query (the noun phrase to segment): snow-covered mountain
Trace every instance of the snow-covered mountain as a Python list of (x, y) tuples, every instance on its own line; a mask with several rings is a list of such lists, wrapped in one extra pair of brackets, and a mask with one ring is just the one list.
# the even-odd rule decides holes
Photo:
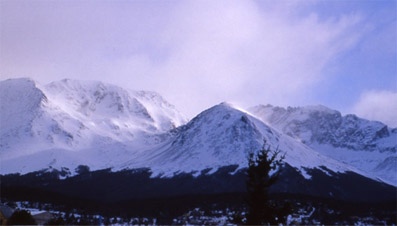
[(201, 170), (210, 169), (212, 173), (222, 166), (238, 165), (237, 170), (247, 166), (247, 160), (249, 152), (255, 152), (261, 149), (265, 141), (275, 151), (278, 147), (285, 156), (285, 162), (300, 171), (306, 178), (310, 178), (310, 175), (306, 173), (305, 169), (312, 168), (319, 168), (323, 166), (335, 172), (355, 171), (355, 169), (332, 159), (326, 157), (314, 151), (305, 145), (295, 140), (290, 137), (276, 131), (251, 115), (235, 108), (231, 105), (227, 103), (222, 103), (203, 112), (193, 119), (187, 124), (174, 131), (173, 138), (163, 147), (155, 151), (153, 156), (145, 162), (150, 164), (150, 168), (156, 173), (163, 173), (167, 176), (179, 171), (199, 174)]
[(93, 81), (82, 81), (64, 80), (43, 86), (30, 79), (14, 79), (0, 82), (0, 113), (1, 117), (0, 142), (1, 173), (18, 172), (24, 173), (49, 167), (74, 167), (80, 164), (90, 165), (95, 169), (110, 167), (141, 149), (145, 149), (159, 143), (152, 135), (166, 132), (185, 123), (186, 119), (170, 104), (162, 98), (159, 94), (152, 92), (126, 90), (116, 86)]
[(319, 153), (349, 165), (380, 178), (392, 184), (397, 185), (397, 128), (390, 128), (386, 125), (380, 122), (361, 119), (354, 115), (348, 115), (342, 116), (340, 112), (328, 108), (323, 106), (291, 107), (286, 108), (276, 107), (269, 105), (259, 105), (249, 109), (250, 112), (280, 132), (300, 141)]
[[(225, 166), (236, 165), (236, 170), (246, 167), (248, 153), (261, 149), (264, 139), (273, 150), (278, 148), (285, 156), (285, 163), (308, 180), (312, 178), (313, 169), (321, 171), (325, 174), (350, 172), (370, 178), (383, 180), (391, 184), (397, 184), (393, 177), (395, 172), (396, 130), (389, 129), (380, 123), (367, 121), (351, 116), (341, 116), (338, 112), (323, 108), (300, 108), (290, 116), (282, 109), (276, 112), (278, 108), (259, 107), (251, 109), (252, 114), (226, 103), (220, 104), (206, 110), (188, 122), (175, 108), (156, 93), (143, 91), (136, 92), (100, 82), (87, 81), (64, 80), (43, 86), (29, 79), (4, 80), (0, 83), (1, 113), (0, 144), (1, 174), (18, 172), (25, 173), (45, 169), (62, 169), (68, 168), (71, 173), (79, 165), (88, 165), (92, 170), (110, 168), (115, 171), (126, 169), (149, 168), (155, 176), (164, 176), (169, 177), (182, 172), (197, 176), (203, 173), (210, 174)], [(370, 170), (362, 166), (363, 161), (378, 161), (371, 164), (377, 169)], [(352, 161), (337, 157), (345, 152)], [(360, 149), (372, 144), (366, 149)]]

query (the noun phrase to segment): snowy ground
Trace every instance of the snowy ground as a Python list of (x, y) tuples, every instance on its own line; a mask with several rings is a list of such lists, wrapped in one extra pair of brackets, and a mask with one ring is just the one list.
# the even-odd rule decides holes
[[(395, 224), (395, 214), (393, 220), (393, 213), (388, 217), (375, 216), (373, 213), (369, 213), (368, 216), (358, 216), (360, 215), (340, 217), (345, 214), (337, 210), (327, 207), (326, 209), (327, 204), (319, 205), (305, 204), (298, 202), (293, 205), (294, 207), (291, 213), (286, 216), (280, 221), (280, 225), (324, 225), (323, 220), (329, 223), (335, 224), (358, 225), (380, 225)], [(139, 224), (150, 225), (164, 224), (155, 217), (129, 216), (105, 216), (98, 214), (92, 215), (80, 212), (75, 209), (69, 211), (55, 210), (51, 209), (53, 205), (47, 204), (32, 203), (26, 202), (13, 202), (14, 208), (27, 210), (33, 215), (45, 212), (49, 212), (53, 214), (55, 218), (62, 218), (66, 224), (116, 225), (135, 225)], [(225, 209), (212, 208), (210, 209), (197, 207), (187, 211), (183, 214), (174, 218), (169, 224), (178, 225), (240, 225), (246, 223), (246, 212), (245, 208), (223, 208)]]

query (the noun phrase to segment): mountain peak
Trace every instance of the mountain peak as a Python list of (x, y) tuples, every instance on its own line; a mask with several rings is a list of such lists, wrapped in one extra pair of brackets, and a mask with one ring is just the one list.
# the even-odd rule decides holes
[[(125, 123), (131, 121), (140, 122), (135, 124), (145, 128), (150, 131), (161, 130), (167, 130), (185, 123), (186, 119), (181, 113), (176, 110), (174, 106), (170, 104), (158, 93), (149, 91), (134, 91), (126, 89), (110, 84), (104, 83), (97, 81), (84, 81), (65, 79), (60, 81), (51, 83), (46, 86), (46, 91), (50, 92), (55, 102), (60, 103), (68, 103), (62, 107), (70, 114), (80, 118), (89, 117), (98, 121), (120, 121), (117, 126), (121, 128), (120, 124), (129, 127), (133, 126)], [(69, 106), (73, 106), (71, 110)]]
[(330, 114), (339, 113), (338, 111), (334, 110), (331, 109), (323, 105), (319, 105), (321, 104), (317, 105), (310, 105), (302, 107), (301, 108), (301, 109), (311, 112), (321, 112), (328, 113)]
[(247, 159), (248, 153), (259, 149), (263, 141), (263, 136), (255, 124), (252, 120), (257, 120), (252, 117), (234, 108), (229, 104), (224, 102), (214, 106), (202, 112), (185, 125), (178, 129), (174, 139), (168, 148), (160, 152), (162, 153), (154, 158), (153, 166), (159, 166), (153, 168), (154, 172), (161, 172), (168, 176), (177, 169), (183, 172), (188, 172), (199, 171), (207, 169), (216, 169), (219, 167), (227, 165), (238, 165), (245, 167)]
[(385, 125), (379, 122), (362, 119), (354, 115), (350, 115), (342, 116), (340, 112), (328, 108), (323, 106), (314, 106), (294, 108), (282, 108), (262, 105), (250, 108), (250, 112), (280, 132), (300, 141), (305, 144), (323, 154), (343, 162), (347, 162), (353, 166), (364, 171), (373, 173), (393, 184), (397, 184), (397, 176), (390, 169), (396, 167), (395, 162), (390, 161), (386, 163), (393, 166), (379, 168), (382, 170), (374, 171), (385, 159), (391, 156), (395, 156), (397, 152), (397, 130), (390, 129)]
[[(83, 81), (67, 79), (50, 83), (44, 86), (38, 86), (32, 79), (15, 79), (0, 82), (0, 89), (1, 98), (0, 105), (1, 124), (0, 131), (0, 159), (7, 159), (12, 158), (17, 159), (21, 156), (37, 155), (41, 156), (32, 167), (56, 166), (64, 162), (66, 166), (85, 162), (84, 158), (80, 159), (71, 153), (71, 151), (78, 152), (82, 155), (90, 156), (97, 152), (105, 151), (97, 154), (100, 158), (109, 154), (107, 148), (113, 147), (111, 152), (121, 152), (128, 153), (137, 148), (144, 149), (148, 146), (159, 142), (155, 136), (159, 133), (164, 133), (185, 123), (185, 118), (170, 104), (158, 94), (152, 92), (127, 90), (117, 86), (95, 81)], [(19, 169), (15, 172), (30, 170), (20, 165), (30, 165), (25, 162), (30, 161), (28, 156), (24, 161), (15, 160), (12, 164), (8, 164), (5, 170)], [(95, 163), (96, 166), (105, 164), (109, 161), (104, 159), (102, 163)], [(112, 159), (116, 158), (112, 155)]]
[(221, 106), (233, 108), (233, 104), (229, 102), (220, 102), (222, 103), (218, 104), (218, 106)]
[(34, 80), (27, 78), (20, 78), (18, 79), (10, 79), (0, 82), (0, 95), (1, 99), (0, 103), (1, 127), (7, 128), (14, 125), (18, 127), (23, 120), (31, 121), (34, 116), (42, 104), (47, 101), (47, 97), (42, 91)]
[(278, 148), (286, 154), (285, 162), (305, 175), (304, 170), (324, 167), (335, 172), (345, 172), (357, 168), (376, 176), (394, 184), (397, 180), (394, 176), (397, 132), (378, 122), (373, 122), (348, 115), (343, 117), (339, 112), (323, 106), (290, 107), (285, 108), (268, 105), (262, 105), (251, 108), (249, 113), (228, 102), (223, 102), (204, 111), (188, 122), (179, 112), (158, 93), (147, 91), (134, 91), (97, 81), (82, 81), (66, 79), (42, 86), (27, 78), (0, 82), (0, 92), (2, 100), (0, 104), (0, 155), (3, 172), (28, 172), (50, 167), (56, 168), (65, 167), (72, 169), (80, 164), (87, 165), (94, 169), (112, 168), (117, 169), (148, 167), (156, 174), (172, 175), (178, 172), (192, 172), (232, 165), (246, 167), (248, 153), (258, 151), (262, 146), (264, 141), (274, 150)]
[(31, 78), (27, 77), (22, 77), (18, 78), (12, 78), (1, 81), (1, 82), (5, 82), (7, 83), (11, 82), (16, 83), (26, 82), (31, 83), (37, 83), (36, 81)]

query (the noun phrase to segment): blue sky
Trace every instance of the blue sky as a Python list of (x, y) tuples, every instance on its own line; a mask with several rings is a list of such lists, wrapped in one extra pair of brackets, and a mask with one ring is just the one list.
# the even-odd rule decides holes
[(64, 78), (98, 80), (137, 90), (153, 90), (159, 92), (182, 112), (191, 117), (205, 109), (223, 101), (228, 101), (244, 107), (260, 104), (270, 104), (284, 106), (296, 106), (321, 104), (341, 111), (384, 122), (397, 128), (397, 24), (397, 0), (355, 0), (255, 1), (178, 1), (76, 0), (72, 1), (26, 0), (0, 0), (0, 78), (30, 77), (43, 84)]

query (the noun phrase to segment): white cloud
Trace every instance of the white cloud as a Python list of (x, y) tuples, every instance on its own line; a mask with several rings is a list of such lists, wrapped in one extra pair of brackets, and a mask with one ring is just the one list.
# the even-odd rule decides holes
[[(348, 50), (355, 45), (362, 35), (361, 16), (357, 14), (350, 14), (324, 19), (310, 9), (315, 2), (287, 1), (263, 1), (256, 2), (244, 0), (240, 1), (174, 1), (155, 4), (151, 2), (144, 4), (138, 1), (60, 1), (60, 3), (43, 1), (5, 1), (1, 4), (17, 4), (19, 7), (4, 7), (2, 27), (2, 32), (8, 36), (1, 39), (2, 55), (0, 62), (0, 74), (10, 76), (31, 76), (43, 82), (47, 82), (65, 77), (81, 79), (97, 79), (136, 89), (146, 89), (158, 91), (189, 116), (193, 116), (206, 108), (223, 101), (235, 101), (246, 106), (261, 103), (270, 103), (282, 105), (295, 103), (300, 105), (305, 99), (305, 91), (322, 79), (322, 71), (327, 64), (341, 53)], [(302, 10), (306, 13), (295, 13)]]
[(397, 127), (397, 91), (388, 91), (374, 90), (363, 93), (358, 101), (354, 106), (352, 110), (357, 115), (371, 120), (375, 120), (380, 121), (392, 127)]
[[(222, 101), (235, 101), (244, 105), (249, 105), (261, 103), (290, 104), (304, 99), (304, 90), (309, 88), (322, 78), (322, 69), (335, 57), (340, 53), (347, 50), (356, 43), (362, 33), (358, 26), (360, 22), (360, 16), (356, 14), (321, 21), (316, 14), (312, 13), (298, 18), (283, 11), (283, 8), (273, 7), (269, 9), (262, 9), (252, 2), (248, 1), (235, 1), (225, 4), (221, 1), (201, 1), (199, 2), (184, 2), (175, 11), (164, 28), (159, 30), (159, 39), (169, 52), (161, 64), (141, 64), (142, 68), (138, 71), (148, 76), (141, 80), (142, 86), (148, 87), (152, 86), (158, 91), (167, 95), (171, 101), (182, 107), (189, 106), (190, 109), (181, 109), (191, 115)], [(127, 64), (135, 64), (135, 62), (123, 61)]]
[[(231, 4), (212, 4), (188, 5), (177, 11), (180, 12), (165, 31), (174, 48), (167, 61), (160, 71), (164, 84), (168, 81), (179, 81), (164, 92), (178, 97), (181, 90), (186, 94), (185, 104), (190, 103), (193, 96), (196, 101), (197, 110), (203, 109), (203, 104), (211, 105), (224, 100), (232, 100), (248, 105), (262, 103), (290, 104), (296, 100), (303, 99), (302, 91), (309, 88), (318, 81), (322, 79), (322, 70), (331, 59), (354, 45), (362, 31), (356, 27), (360, 21), (360, 16), (354, 14), (322, 21), (314, 13), (298, 18), (291, 16), (280, 11), (261, 9), (251, 2), (247, 1), (242, 1)], [(182, 32), (176, 32), (177, 28)]]

